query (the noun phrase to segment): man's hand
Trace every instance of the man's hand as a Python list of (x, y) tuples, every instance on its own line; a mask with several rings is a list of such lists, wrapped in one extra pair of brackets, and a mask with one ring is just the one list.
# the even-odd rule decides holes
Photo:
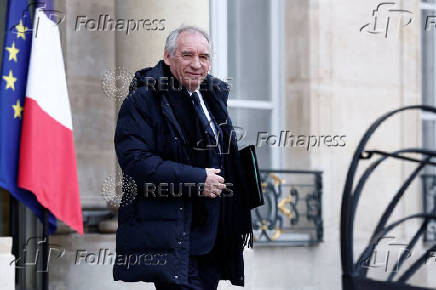
[(220, 169), (210, 168), (206, 168), (207, 177), (205, 183), (203, 193), (203, 195), (213, 198), (220, 195), (222, 190), (226, 188), (226, 186), (224, 183), (224, 178), (218, 175), (219, 174), (221, 170)]

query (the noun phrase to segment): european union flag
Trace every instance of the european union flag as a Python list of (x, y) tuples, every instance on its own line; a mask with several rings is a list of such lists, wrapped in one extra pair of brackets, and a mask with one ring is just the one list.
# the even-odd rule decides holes
[[(22, 189), (17, 186), (17, 182), (19, 161), (20, 135), (23, 111), (26, 89), (27, 71), (28, 69), (32, 38), (31, 9), (35, 9), (34, 5), (28, 5), (28, 0), (14, 0), (9, 2), (8, 8), (2, 65), (1, 69), (0, 102), (0, 187), (9, 191), (11, 195), (28, 207), (42, 220), (43, 207), (38, 202), (35, 196), (32, 192)], [(56, 229), (56, 218), (49, 212), (49, 233), (53, 233)]]

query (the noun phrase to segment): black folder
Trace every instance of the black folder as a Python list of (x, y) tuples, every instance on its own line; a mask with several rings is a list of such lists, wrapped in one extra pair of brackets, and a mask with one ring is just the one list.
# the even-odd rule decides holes
[(262, 191), (260, 174), (259, 170), (256, 156), (255, 151), (255, 145), (248, 145), (239, 151), (244, 180), (243, 181), (244, 186), (249, 198), (249, 205), (250, 209), (252, 209), (264, 205), (264, 199)]

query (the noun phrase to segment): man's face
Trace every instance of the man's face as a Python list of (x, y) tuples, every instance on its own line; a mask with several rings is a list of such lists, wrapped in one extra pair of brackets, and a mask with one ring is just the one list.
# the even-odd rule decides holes
[(176, 48), (173, 57), (166, 50), (164, 54), (164, 60), (167, 65), (169, 65), (172, 73), (182, 85), (191, 91), (196, 90), (207, 75), (210, 68), (210, 56), (209, 43), (201, 33), (190, 31), (185, 31), (180, 33), (176, 42)]

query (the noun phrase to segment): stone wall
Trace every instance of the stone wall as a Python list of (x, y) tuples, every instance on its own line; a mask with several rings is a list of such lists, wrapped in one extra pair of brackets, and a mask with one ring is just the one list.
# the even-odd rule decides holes
[[(304, 250), (305, 254), (296, 258), (301, 249), (284, 249), (285, 257), (295, 262), (288, 270), (288, 279), (295, 282), (292, 289), (339, 289), (341, 273), (339, 243), (340, 208), (343, 188), (348, 167), (357, 144), (364, 132), (375, 119), (384, 113), (402, 106), (421, 103), (420, 80), (421, 69), (420, 58), (420, 34), (422, 30), (420, 18), (419, 1), (397, 1), (402, 8), (412, 11), (414, 19), (410, 25), (397, 29), (394, 21), (387, 38), (382, 35), (360, 30), (363, 25), (375, 21), (371, 13), (381, 1), (302, 1), (287, 1), (286, 20), (286, 75), (287, 129), (305, 134), (322, 135), (346, 135), (346, 147), (318, 147), (310, 151), (294, 149), (287, 150), (286, 167), (293, 168), (324, 170), (324, 186), (323, 207), (325, 232), (324, 243), (317, 248)], [(381, 166), (367, 184), (356, 217), (356, 253), (361, 251), (389, 200), (415, 166), (393, 161)], [(368, 147), (389, 151), (407, 147), (419, 147), (421, 143), (421, 122), (419, 113), (406, 113), (385, 123), (375, 135)], [(404, 201), (394, 213), (394, 217), (404, 216), (421, 209), (420, 184), (416, 180), (407, 192)], [(401, 227), (393, 233), (398, 241), (409, 240), (418, 223), (409, 222), (406, 227)], [(427, 285), (427, 266), (412, 280), (419, 285)], [(386, 277), (384, 270), (370, 272), (371, 277)], [(305, 273), (313, 273), (312, 279), (302, 279)], [(378, 27), (381, 31), (384, 27), (380, 22)], [(387, 16), (381, 13), (380, 19)], [(418, 249), (423, 250), (420, 242)]]

